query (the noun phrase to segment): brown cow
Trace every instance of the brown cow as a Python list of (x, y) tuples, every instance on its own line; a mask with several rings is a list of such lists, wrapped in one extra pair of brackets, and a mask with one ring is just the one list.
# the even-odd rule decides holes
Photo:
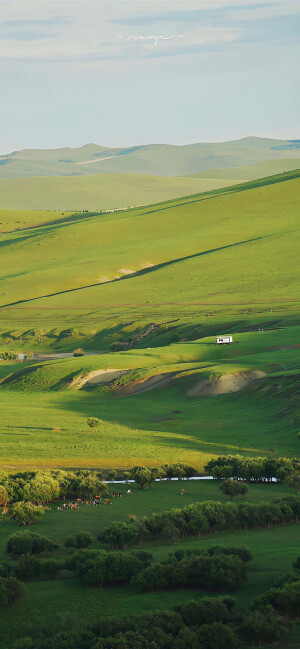
[(120, 497), (123, 495), (121, 493), (116, 491), (117, 492), (113, 492), (113, 497)]
[(181, 494), (179, 495), (184, 495), (185, 493), (185, 489), (181, 489)]
[(106, 504), (104, 505), (108, 504), (112, 504), (112, 501), (109, 499), (105, 499), (104, 503)]

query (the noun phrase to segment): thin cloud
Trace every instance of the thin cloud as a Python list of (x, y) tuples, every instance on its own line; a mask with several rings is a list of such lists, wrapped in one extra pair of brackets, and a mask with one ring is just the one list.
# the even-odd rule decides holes
[(51, 38), (55, 38), (55, 34), (49, 32), (47, 33), (42, 33), (31, 31), (12, 31), (10, 32), (0, 32), (0, 39), (4, 40), (8, 40), (24, 42), (29, 42), (46, 39)]
[(39, 19), (15, 19), (2, 21), (2, 26), (9, 27), (30, 27), (65, 24), (69, 23), (69, 18), (66, 16), (54, 16), (49, 18)]
[(163, 12), (154, 12), (151, 14), (146, 14), (142, 13), (114, 18), (110, 22), (129, 26), (149, 24), (153, 24), (157, 22), (169, 22), (192, 23), (196, 20), (211, 20), (217, 18), (219, 21), (225, 17), (230, 15), (235, 11), (250, 11), (260, 9), (273, 8), (279, 5), (276, 3), (268, 4), (264, 3), (263, 4), (249, 5), (229, 5), (221, 7), (216, 5), (209, 8), (203, 8), (195, 9), (191, 8), (187, 10), (167, 10)]

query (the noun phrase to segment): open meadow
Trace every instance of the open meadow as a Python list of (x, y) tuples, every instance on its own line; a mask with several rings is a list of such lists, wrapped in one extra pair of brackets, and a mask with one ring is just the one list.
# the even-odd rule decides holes
[[(0, 647), (4, 649), (19, 637), (37, 636), (41, 633), (50, 634), (66, 628), (74, 628), (95, 622), (100, 615), (124, 616), (159, 609), (170, 609), (177, 604), (186, 602), (192, 599), (198, 601), (207, 594), (204, 589), (184, 589), (138, 594), (128, 585), (99, 588), (89, 588), (65, 569), (54, 579), (40, 579), (27, 582), (27, 595), (15, 603), (13, 609), (9, 610), (1, 621), (1, 634)], [(45, 536), (60, 545), (52, 557), (63, 562), (73, 552), (62, 545), (67, 537), (81, 530), (89, 531), (94, 537), (92, 548), (96, 550), (106, 547), (95, 539), (102, 529), (116, 521), (128, 519), (129, 514), (141, 516), (185, 506), (195, 502), (214, 500), (225, 502), (226, 498), (219, 490), (220, 482), (208, 480), (198, 481), (189, 480), (181, 483), (171, 481), (155, 483), (151, 489), (143, 491), (136, 485), (131, 486), (132, 495), (127, 496), (127, 485), (117, 485), (122, 494), (122, 498), (114, 498), (112, 506), (88, 507), (84, 504), (76, 511), (57, 511), (57, 503), (53, 503), (51, 510), (46, 512), (41, 522), (34, 525), (34, 532)], [(244, 613), (254, 597), (269, 589), (288, 571), (299, 553), (299, 525), (285, 525), (268, 529), (231, 531), (180, 540), (175, 544), (167, 540), (144, 541), (138, 548), (152, 553), (154, 561), (164, 561), (173, 550), (206, 550), (217, 544), (227, 547), (247, 546), (254, 556), (249, 565), (248, 581), (236, 594), (238, 613)], [(287, 487), (274, 484), (250, 485), (246, 498), (249, 503), (270, 503), (275, 500), (290, 495)], [(6, 546), (7, 540), (18, 529), (15, 522), (7, 520), (0, 525), (0, 561), (7, 559)], [(182, 498), (179, 493), (183, 483), (185, 488), (185, 493)], [(239, 498), (236, 504), (243, 501)]]
[[(161, 459), (175, 461), (179, 451), (182, 459), (202, 470), (209, 456), (235, 452), (264, 456), (274, 446), (281, 455), (294, 456), (299, 450), (299, 401), (297, 383), (299, 371), (298, 236), (297, 207), (300, 173), (296, 171), (210, 193), (110, 215), (61, 215), (57, 223), (0, 235), (5, 272), (1, 302), (0, 351), (14, 354), (30, 352), (36, 354), (29, 363), (0, 362), (0, 394), (2, 421), (1, 463), (5, 467), (74, 467), (123, 468), (135, 464), (158, 465)], [(224, 331), (233, 335), (232, 346), (217, 346), (215, 336)], [(89, 430), (85, 421), (92, 415), (102, 420), (97, 432)], [(90, 354), (77, 358), (71, 358), (75, 347), (83, 347)], [(59, 435), (52, 431), (59, 426)]]
[[(1, 411), (0, 458), (3, 485), (6, 471), (22, 482), (37, 471), (91, 469), (107, 473), (114, 468), (120, 474), (134, 466), (159, 467), (165, 463), (186, 463), (202, 474), (209, 459), (236, 454), (246, 458), (296, 458), (299, 454), (299, 358), (298, 231), (299, 170), (187, 197), (109, 214), (70, 212), (3, 211), (0, 242), (4, 270), (2, 279), (0, 341), (0, 407)], [(215, 597), (232, 591), (182, 583), (180, 587), (160, 587), (139, 594), (132, 583), (109, 582), (102, 587), (89, 586), (70, 566), (74, 550), (65, 547), (66, 539), (82, 530), (93, 535), (91, 551), (114, 551), (99, 537), (106, 528), (133, 520), (140, 525), (145, 518), (190, 506), (228, 502), (219, 480), (156, 481), (150, 490), (132, 486), (132, 495), (126, 494), (127, 485), (115, 485), (122, 495), (110, 504), (65, 511), (58, 510), (62, 502), (57, 498), (32, 530), (59, 545), (48, 558), (56, 573), (26, 578), (26, 592), (1, 614), (0, 649), (30, 649), (59, 631), (67, 635), (49, 645), (50, 649), (77, 649), (76, 641), (68, 645), (70, 629), (77, 635), (96, 624), (100, 616), (121, 616), (171, 610), (179, 604)], [(196, 537), (195, 532), (170, 540), (170, 533), (145, 537), (135, 549), (150, 552), (154, 566), (168, 563), (170, 553), (177, 550), (188, 556), (201, 549), (206, 557), (213, 546), (220, 545), (225, 551), (247, 545), (253, 557), (247, 566), (247, 578), (234, 594), (237, 608), (229, 626), (237, 631), (254, 598), (273, 588), (291, 569), (299, 553), (299, 524), (287, 514), (280, 524), (224, 526)], [(291, 498), (293, 491), (284, 480), (277, 484), (248, 484), (247, 496), (237, 498), (232, 508), (263, 506), (261, 511), (278, 510), (275, 500)], [(18, 571), (19, 560), (7, 556), (7, 541), (19, 528), (11, 511), (0, 520), (0, 570)], [(298, 628), (295, 624), (278, 644), (279, 649), (297, 649)], [(234, 337), (231, 345), (217, 345), (216, 336), (227, 333)], [(80, 640), (85, 649), (103, 649), (106, 645)], [(193, 649), (176, 640), (175, 649)], [(120, 554), (131, 558), (131, 545)], [(96, 418), (96, 427), (89, 426), (90, 418)], [(244, 640), (240, 649), (250, 649)]]

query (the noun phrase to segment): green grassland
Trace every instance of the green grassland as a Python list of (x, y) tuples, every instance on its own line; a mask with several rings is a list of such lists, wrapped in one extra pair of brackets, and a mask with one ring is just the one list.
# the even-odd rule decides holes
[[(134, 349), (122, 352), (33, 362), (24, 365), (3, 363), (1, 369), (0, 395), (2, 418), (1, 464), (8, 467), (53, 466), (126, 467), (135, 464), (159, 465), (162, 461), (177, 461), (179, 452), (182, 460), (191, 463), (201, 470), (210, 456), (239, 451), (251, 455), (266, 455), (271, 446), (276, 445), (280, 454), (290, 456), (298, 453), (299, 404), (298, 393), (299, 361), (299, 327), (291, 326), (275, 330), (247, 332), (234, 335), (237, 341), (230, 347), (217, 346), (213, 337), (147, 349)], [(108, 384), (88, 384), (91, 373), (109, 370), (128, 370), (128, 373)], [(91, 432), (86, 423), (88, 416), (99, 416), (101, 424), (97, 432)], [(221, 385), (225, 378), (224, 393), (211, 395), (210, 386)], [(246, 380), (232, 393), (232, 382), (238, 381), (241, 376)], [(52, 430), (57, 426), (62, 427), (59, 439)], [(161, 385), (156, 383), (165, 377), (169, 380)]]
[[(275, 444), (280, 454), (290, 456), (299, 453), (299, 402), (297, 385), (299, 373), (299, 239), (298, 226), (300, 174), (296, 171), (228, 188), (113, 214), (68, 216), (66, 221), (1, 235), (1, 253), (4, 271), (2, 280), (0, 350), (71, 353), (78, 345), (94, 353), (83, 358), (59, 358), (20, 365), (2, 364), (0, 391), (2, 422), (0, 460), (5, 467), (52, 466), (126, 467), (139, 463), (154, 465), (180, 458), (202, 469), (210, 456), (234, 452), (263, 455)], [(90, 373), (107, 369), (128, 371), (112, 385), (84, 384)], [(229, 332), (233, 333), (235, 343), (229, 347), (216, 347), (214, 335)], [(130, 349), (119, 353), (107, 353), (111, 342), (126, 340)], [(97, 433), (91, 433), (85, 422), (88, 416), (98, 416), (102, 422)], [(59, 439), (51, 431), (56, 426), (62, 427)], [(231, 386), (242, 379), (235, 393)], [(213, 397), (209, 385), (216, 387)]]
[(206, 179), (227, 179), (233, 181), (237, 180), (242, 181), (248, 181), (290, 171), (300, 167), (300, 159), (292, 159), (285, 158), (277, 160), (266, 160), (252, 165), (228, 168), (210, 169), (189, 175), (190, 177)]
[[(166, 462), (186, 462), (202, 470), (210, 457), (229, 453), (257, 456), (273, 454), (290, 457), (299, 455), (299, 383), (300, 365), (299, 328), (299, 170), (272, 177), (111, 214), (44, 212), (2, 212), (3, 232), (0, 237), (2, 272), (0, 303), (0, 351), (33, 352), (37, 355), (26, 363), (0, 361), (0, 467), (5, 469), (72, 468), (124, 469), (136, 465), (158, 466)], [(27, 595), (2, 615), (0, 649), (11, 648), (16, 638), (86, 625), (104, 615), (123, 615), (168, 608), (191, 599), (200, 599), (206, 592), (185, 590), (138, 594), (129, 587), (89, 588), (63, 570), (58, 579), (29, 582)], [(159, 482), (146, 492), (133, 485), (133, 496), (125, 495), (126, 485), (118, 486), (124, 497), (114, 499), (112, 506), (59, 512), (55, 503), (33, 530), (62, 543), (69, 534), (85, 529), (96, 535), (114, 520), (126, 520), (129, 514), (141, 515), (183, 506), (201, 500), (225, 500), (217, 481), (184, 481), (185, 495), (181, 498), (179, 482)], [(183, 540), (174, 546), (167, 540), (146, 541), (141, 545), (161, 561), (175, 548), (207, 548), (212, 545), (246, 545), (253, 551), (248, 583), (237, 592), (237, 611), (246, 611), (253, 597), (272, 587), (290, 567), (299, 553), (299, 525), (285, 525), (267, 529), (242, 530)], [(244, 501), (269, 502), (293, 492), (283, 484), (251, 485)], [(17, 529), (14, 521), (0, 519), (0, 558), (4, 557), (7, 538)], [(295, 626), (279, 649), (297, 649), (298, 630)], [(234, 342), (229, 346), (216, 346), (216, 334), (232, 333)], [(92, 432), (86, 422), (91, 415), (101, 419), (98, 430)], [(128, 345), (124, 351), (110, 352), (110, 344), (120, 341)], [(71, 353), (80, 346), (90, 353), (75, 359)], [(61, 546), (55, 555), (63, 560), (68, 551)], [(102, 547), (95, 539), (93, 547)]]
[[(67, 573), (62, 573), (59, 579), (29, 582), (27, 596), (15, 603), (13, 609), (5, 611), (5, 617), (1, 621), (1, 649), (5, 647), (17, 637), (35, 634), (39, 632), (52, 633), (63, 626), (74, 625), (79, 617), (81, 626), (93, 622), (101, 615), (124, 615), (159, 609), (167, 609), (191, 599), (199, 599), (205, 595), (205, 591), (187, 590), (138, 594), (129, 587), (117, 587), (97, 589), (87, 587)], [(246, 611), (253, 597), (272, 587), (284, 573), (288, 572), (299, 551), (299, 526), (289, 525), (269, 529), (217, 533), (200, 539), (192, 538), (181, 541), (175, 545), (167, 541), (144, 542), (140, 549), (148, 549), (156, 560), (166, 560), (168, 553), (178, 549), (206, 549), (213, 545), (236, 546), (245, 545), (251, 549), (254, 558), (249, 565), (248, 583), (236, 594), (238, 611)], [(82, 529), (88, 530), (95, 536), (112, 521), (125, 519), (132, 513), (140, 515), (175, 507), (181, 507), (192, 502), (210, 499), (225, 500), (218, 488), (218, 482), (209, 480), (197, 482), (189, 481), (184, 484), (186, 492), (184, 497), (179, 496), (180, 484), (172, 482), (155, 483), (152, 489), (146, 492), (133, 485), (133, 496), (125, 496), (126, 485), (118, 486), (124, 497), (114, 499), (112, 507), (101, 506), (96, 508), (83, 506), (77, 511), (58, 512), (55, 505), (35, 527), (34, 531), (45, 535), (59, 543), (63, 543), (66, 537)], [(283, 485), (250, 485), (246, 501), (253, 502), (269, 502), (290, 492)], [(17, 529), (12, 521), (0, 522), (0, 556), (5, 557), (5, 545), (9, 536)], [(68, 555), (68, 551), (61, 546), (55, 557), (62, 559)], [(94, 541), (93, 548), (101, 547), (100, 542)]]
[(182, 177), (170, 178), (166, 177), (137, 174), (116, 173), (104, 174), (99, 173), (90, 175), (74, 176), (58, 176), (3, 179), (0, 180), (0, 209), (25, 210), (105, 210), (123, 208), (157, 202), (198, 192), (202, 192), (233, 184), (232, 179), (213, 178), (209, 179)]
[[(205, 305), (205, 313), (223, 310), (223, 314), (234, 311), (232, 307), (261, 305), (270, 312), (281, 304), (292, 307), (297, 299), (298, 220), (297, 214), (300, 180), (298, 171), (261, 181), (255, 181), (231, 188), (110, 215), (99, 215), (75, 221), (36, 228), (30, 231), (1, 235), (2, 260), (5, 271), (1, 301), (1, 307), (14, 306), (29, 309), (55, 311), (56, 322), (72, 309), (76, 309), (76, 321), (80, 323), (80, 316), (88, 309), (91, 318), (123, 314), (137, 320), (136, 313), (145, 312), (145, 320), (154, 307), (163, 314), (177, 313), (192, 301), (195, 307)], [(12, 319), (12, 310), (2, 313), (2, 321)]]
[(9, 233), (14, 231), (31, 229), (41, 225), (73, 221), (83, 218), (83, 214), (77, 214), (72, 212), (52, 211), (46, 210), (42, 211), (34, 210), (22, 210), (0, 209), (0, 233)]

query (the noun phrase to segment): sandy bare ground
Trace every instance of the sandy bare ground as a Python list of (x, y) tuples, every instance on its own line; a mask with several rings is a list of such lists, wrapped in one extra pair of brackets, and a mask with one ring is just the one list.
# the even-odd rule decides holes
[(128, 371), (123, 369), (113, 369), (109, 368), (105, 370), (101, 369), (90, 372), (86, 375), (77, 377), (73, 380), (69, 387), (72, 388), (76, 387), (78, 389), (84, 387), (102, 385), (110, 383)]
[(229, 393), (236, 392), (247, 386), (251, 381), (259, 379), (266, 375), (265, 373), (260, 371), (253, 370), (239, 373), (228, 374), (221, 377), (217, 380), (210, 381), (208, 380), (200, 380), (187, 394), (192, 397), (198, 397), (215, 396)]
[(166, 373), (158, 374), (148, 378), (138, 380), (118, 389), (118, 396), (131, 396), (149, 391), (155, 388), (164, 386), (165, 387), (178, 372), (170, 372)]

